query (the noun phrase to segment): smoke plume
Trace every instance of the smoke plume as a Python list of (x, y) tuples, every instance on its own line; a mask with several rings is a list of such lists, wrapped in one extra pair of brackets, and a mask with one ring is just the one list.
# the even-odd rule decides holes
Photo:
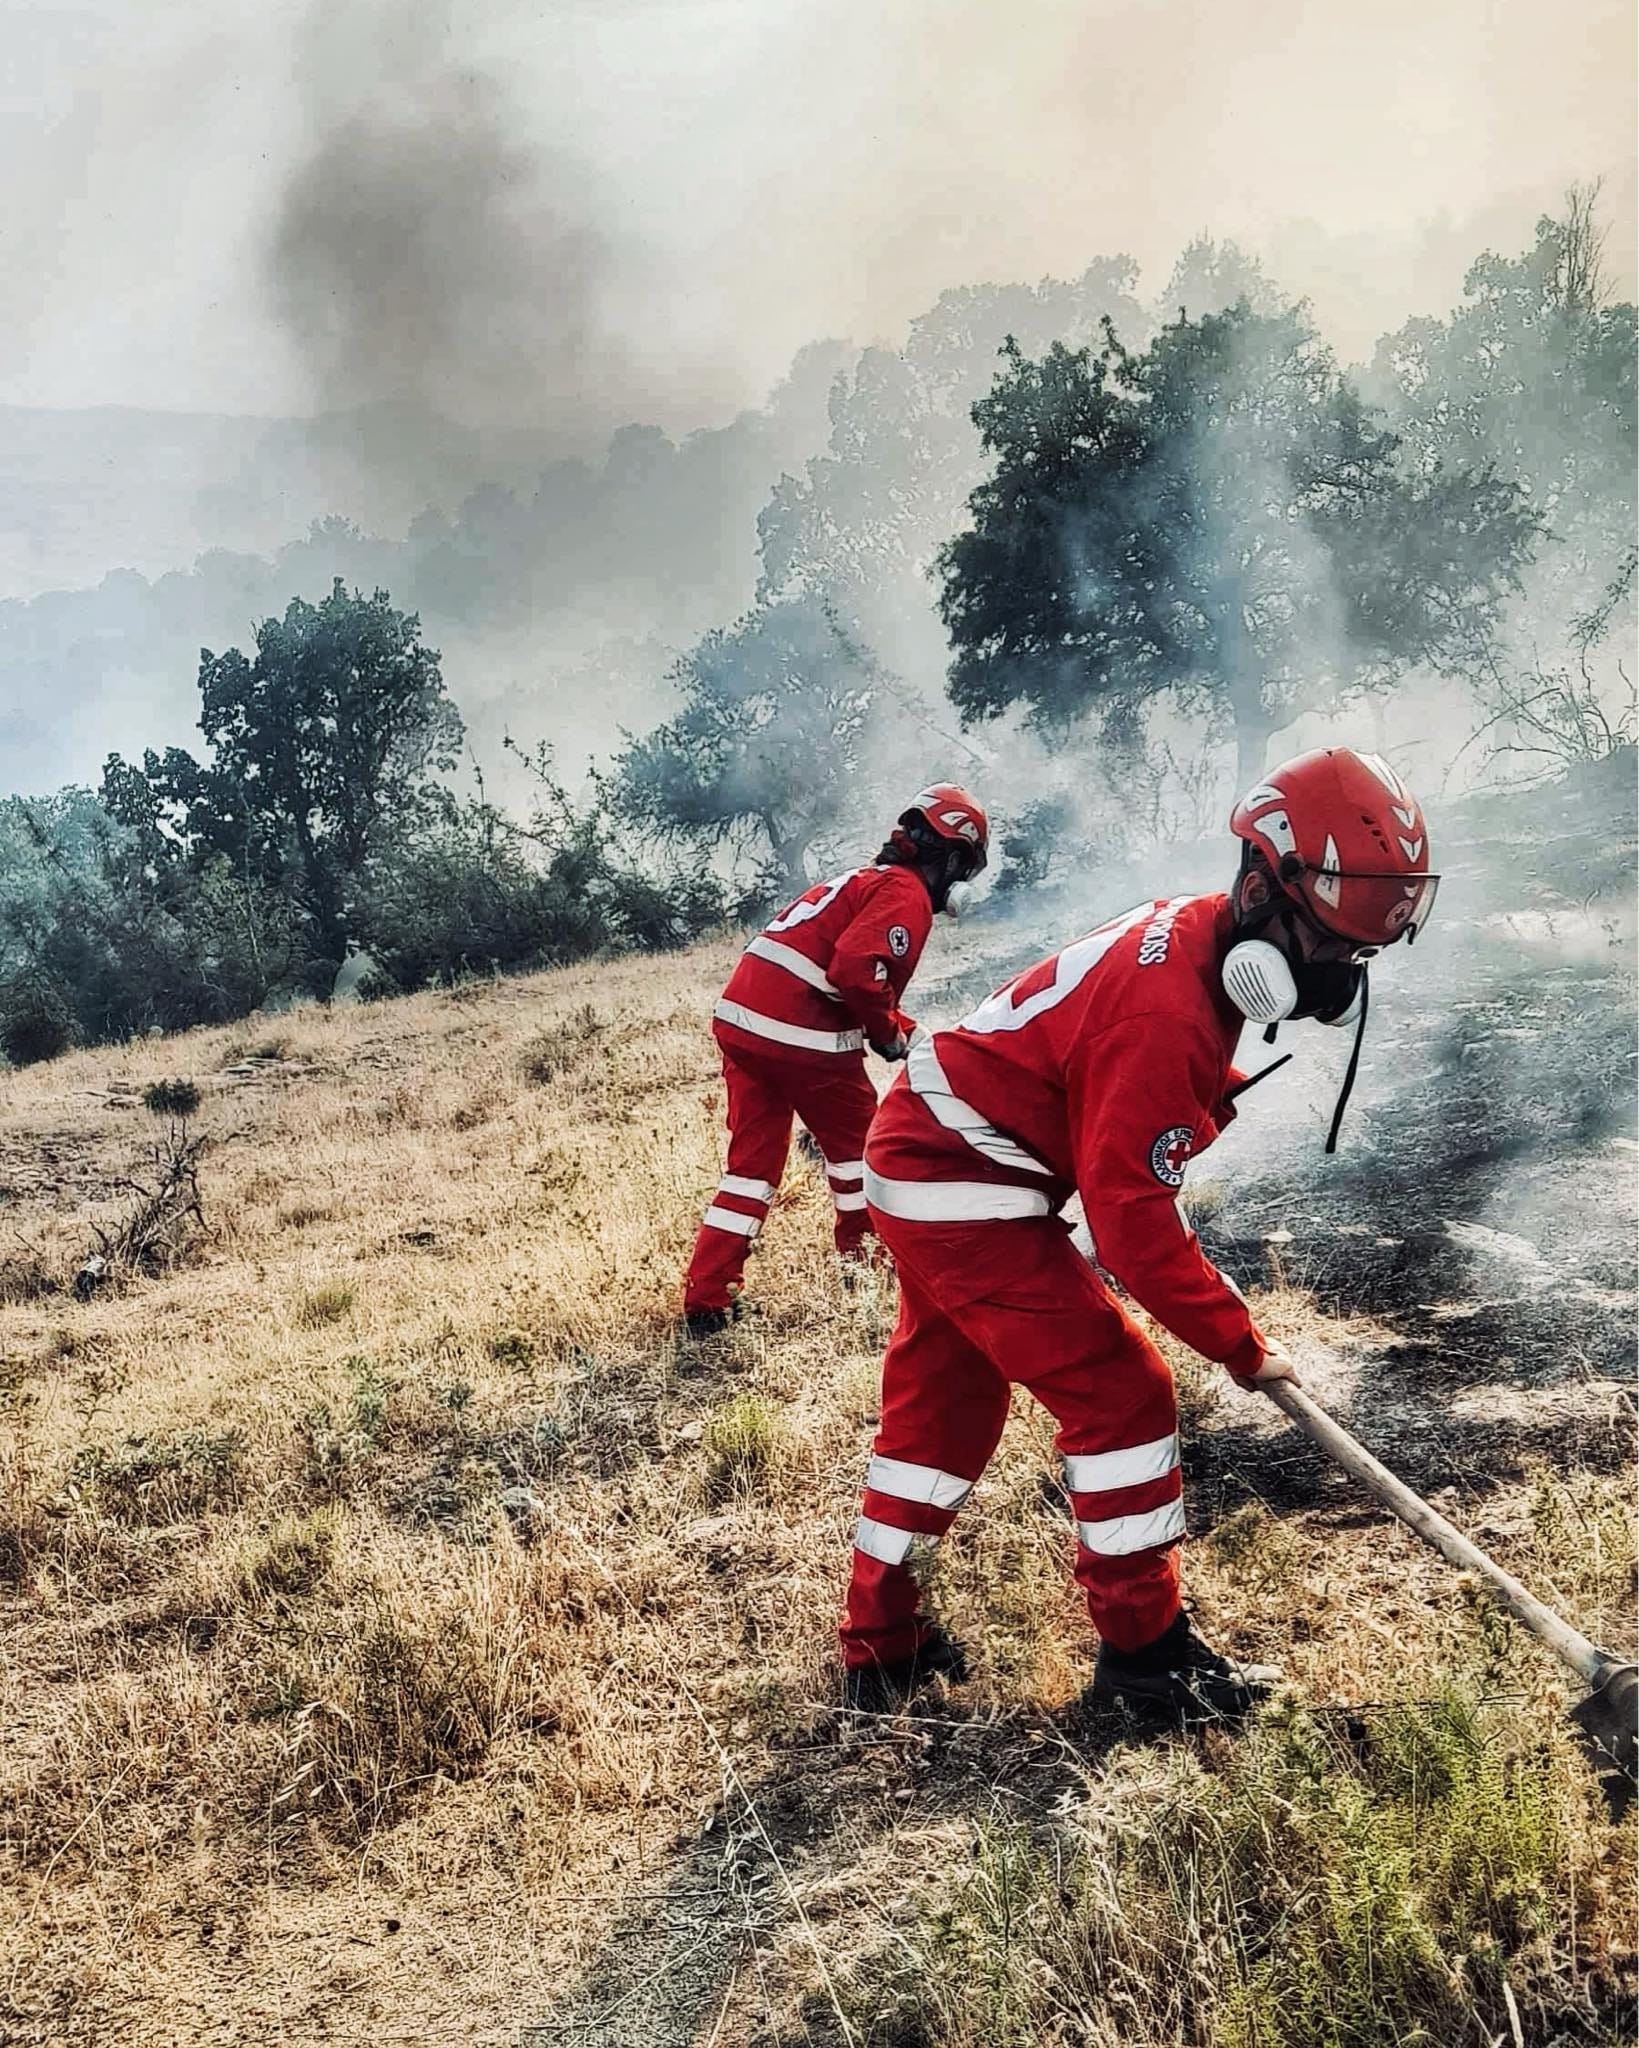
[(614, 256), (586, 177), (568, 154), (529, 138), (499, 82), (399, 17), (383, 15), (390, 61), (357, 97), (337, 96), (337, 66), (312, 64), (311, 144), (283, 191), (268, 263), (278, 311), (303, 351), (319, 402), (333, 408), (388, 401), (394, 409), (491, 423), (508, 418), (562, 440), (585, 441), (624, 384), (622, 348), (600, 311), (600, 296)]

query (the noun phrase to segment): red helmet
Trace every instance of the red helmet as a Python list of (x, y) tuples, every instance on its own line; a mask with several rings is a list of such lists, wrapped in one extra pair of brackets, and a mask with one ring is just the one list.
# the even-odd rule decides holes
[(1233, 808), (1231, 831), (1262, 854), (1277, 881), (1322, 929), (1365, 946), (1382, 946), (1420, 931), (1431, 911), (1440, 878), (1430, 865), (1427, 829), (1417, 800), (1382, 756), (1326, 747), (1303, 754), (1273, 770)]
[(934, 784), (925, 788), (914, 797), (898, 820), (899, 828), (907, 828), (918, 820), (940, 838), (962, 844), (972, 849), (975, 855), (971, 871), (976, 872), (985, 866), (989, 831), (987, 815), (972, 794), (960, 786), (948, 784)]

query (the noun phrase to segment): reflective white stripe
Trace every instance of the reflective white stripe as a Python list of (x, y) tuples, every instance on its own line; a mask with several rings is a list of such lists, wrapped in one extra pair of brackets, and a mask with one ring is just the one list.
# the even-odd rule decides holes
[(759, 1230), (762, 1219), (723, 1208), (714, 1203), (706, 1209), (703, 1220), (705, 1225), (750, 1238), (755, 1237)]
[(764, 1180), (726, 1174), (719, 1180), (719, 1192), (766, 1203), (771, 1202), (775, 1193), (774, 1185)]
[(1017, 1171), (1047, 1176), (1051, 1170), (1011, 1139), (999, 1132), (977, 1109), (953, 1093), (938, 1057), (936, 1039), (927, 1035), (914, 1043), (906, 1061), (907, 1083), (944, 1127), (953, 1131), (994, 1164)]
[(898, 1529), (861, 1515), (856, 1526), (854, 1547), (877, 1560), (890, 1565), (902, 1565), (908, 1556), (914, 1540), (912, 1532)]
[(818, 964), (796, 950), (764, 934), (752, 939), (745, 948), (745, 952), (779, 966), (832, 1000), (838, 1000), (838, 992)]
[(1077, 1524), (1079, 1539), (1085, 1547), (1098, 1555), (1117, 1556), (1168, 1543), (1182, 1537), (1185, 1531), (1185, 1515), (1182, 1499), (1177, 1499), (1148, 1512), (1096, 1521), (1081, 1521)]
[(1179, 1440), (1176, 1433), (1132, 1447), (1094, 1454), (1069, 1454), (1064, 1457), (1065, 1482), (1071, 1492), (1105, 1491), (1150, 1481), (1164, 1476), (1179, 1465)]
[[(1122, 937), (1138, 925), (1160, 920), (1167, 911), (1174, 915), (1192, 899), (1180, 896), (1161, 905), (1154, 901), (1142, 904), (1065, 948), (1053, 961), (1053, 982), (1014, 1003), (1015, 993), (1029, 969), (985, 1000), (959, 1026), (963, 1030), (981, 1034), (1019, 1030), (1072, 994)], [(1267, 818), (1259, 818), (1260, 830), (1267, 828)]]
[(845, 1162), (827, 1162), (826, 1170), (830, 1179), (861, 1180), (865, 1171), (863, 1159)]
[(861, 1051), (865, 1042), (861, 1029), (829, 1032), (801, 1027), (762, 1015), (724, 998), (716, 1003), (714, 1013), (717, 1018), (752, 1034), (777, 1042), (810, 1049), (838, 1053)]
[(869, 1203), (885, 1213), (907, 1220), (938, 1222), (1018, 1219), (1051, 1214), (1047, 1195), (1031, 1188), (959, 1182), (912, 1182), (886, 1179), (866, 1166), (865, 1190)]
[(833, 1198), (836, 1209), (840, 1212), (863, 1211), (867, 1205), (867, 1197), (863, 1191), (843, 1192), (833, 1190)]
[(906, 1500), (942, 1509), (958, 1507), (973, 1490), (973, 1482), (942, 1470), (875, 1454), (870, 1461), (865, 1482), (868, 1489)]
[(817, 898), (809, 899), (807, 892), (790, 905), (765, 928), (770, 933), (789, 929), (811, 920), (822, 913), (861, 870), (855, 870), (815, 887), (821, 888), (822, 892)]

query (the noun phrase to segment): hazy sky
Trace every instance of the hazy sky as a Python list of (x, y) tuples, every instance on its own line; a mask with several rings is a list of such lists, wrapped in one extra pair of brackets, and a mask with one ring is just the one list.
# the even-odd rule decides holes
[(1606, 176), (1616, 281), (1632, 284), (1634, 35), (1629, 0), (1371, 0), (667, 0), (330, 0), (317, 11), (276, 0), (5, 0), (0, 7), (0, 403), (139, 405), (273, 413), (390, 394), (428, 397), (470, 417), (525, 414), (570, 432), (636, 416), (687, 428), (759, 398), (803, 342), (819, 336), (892, 337), (947, 284), (1076, 272), (1093, 254), (1129, 250), (1157, 289), (1181, 243), (1201, 229), (1254, 243), (1350, 349), (1413, 310), (1438, 310), (1481, 242), (1514, 249), (1570, 179)]

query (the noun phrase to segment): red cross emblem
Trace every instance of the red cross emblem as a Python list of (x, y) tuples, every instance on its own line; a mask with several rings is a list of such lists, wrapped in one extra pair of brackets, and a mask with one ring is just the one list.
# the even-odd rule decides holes
[(1186, 1166), (1193, 1149), (1193, 1129), (1186, 1124), (1168, 1128), (1158, 1135), (1151, 1148), (1150, 1163), (1155, 1177), (1165, 1185), (1176, 1187), (1182, 1185)]

